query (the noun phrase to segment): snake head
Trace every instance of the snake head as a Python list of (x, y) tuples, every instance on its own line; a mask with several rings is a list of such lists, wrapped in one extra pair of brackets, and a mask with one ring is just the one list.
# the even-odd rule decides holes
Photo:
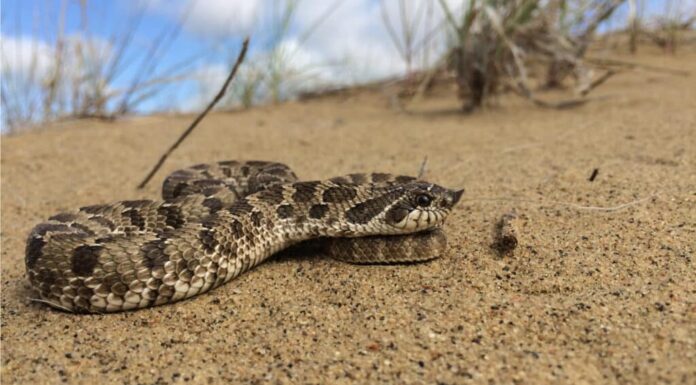
[(424, 182), (413, 182), (402, 186), (404, 193), (386, 212), (384, 218), (387, 224), (399, 232), (408, 233), (436, 228), (442, 225), (454, 206), (459, 202), (464, 190), (451, 190), (437, 185)]

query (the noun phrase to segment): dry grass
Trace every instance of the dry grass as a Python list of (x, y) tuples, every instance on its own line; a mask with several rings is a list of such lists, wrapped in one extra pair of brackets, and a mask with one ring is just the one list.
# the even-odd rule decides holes
[[(609, 72), (596, 76), (589, 65), (583, 59), (596, 30), (624, 0), (602, 0), (587, 2), (580, 2), (525, 0), (507, 1), (471, 1), (468, 8), (458, 17), (448, 7), (443, 0), (440, 3), (452, 28), (455, 44), (451, 51), (449, 63), (455, 72), (464, 111), (471, 111), (482, 106), (485, 100), (505, 89), (511, 89), (541, 107), (566, 108), (584, 103), (583, 97), (614, 73)], [(548, 89), (564, 87), (568, 78), (573, 80), (572, 89), (578, 98), (556, 102), (543, 101), (532, 90), (536, 84)], [(540, 74), (533, 78), (535, 68)]]
[[(164, 69), (160, 64), (161, 57), (168, 52), (179, 35), (184, 19), (170, 27), (163, 28), (141, 48), (133, 49), (135, 34), (142, 23), (146, 7), (145, 3), (136, 4), (135, 11), (112, 31), (108, 40), (95, 35), (92, 31), (89, 8), (91, 3), (84, 1), (79, 2), (79, 33), (69, 34), (66, 24), (69, 2), (62, 0), (58, 9), (46, 7), (35, 10), (42, 19), (33, 21), (35, 31), (44, 28), (53, 28), (50, 34), (54, 40), (39, 47), (40, 36), (38, 32), (32, 38), (34, 42), (29, 53), (18, 49), (10, 53), (18, 58), (27, 54), (32, 65), (22, 73), (14, 72), (4, 73), (1, 90), (4, 125), (9, 133), (35, 124), (69, 117), (110, 119), (134, 113), (143, 104), (166, 90), (166, 86), (185, 80), (192, 63), (191, 57), (183, 58), (181, 62)], [(122, 80), (126, 72), (136, 73), (128, 82)], [(41, 25), (44, 20), (56, 20), (55, 24)], [(49, 62), (44, 68), (38, 64), (43, 61)]]

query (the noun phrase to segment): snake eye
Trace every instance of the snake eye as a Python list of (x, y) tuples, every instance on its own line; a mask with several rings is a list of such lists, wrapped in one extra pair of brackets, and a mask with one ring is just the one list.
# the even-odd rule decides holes
[(430, 205), (431, 201), (432, 201), (430, 196), (425, 194), (421, 194), (416, 197), (416, 204), (420, 207), (426, 207)]

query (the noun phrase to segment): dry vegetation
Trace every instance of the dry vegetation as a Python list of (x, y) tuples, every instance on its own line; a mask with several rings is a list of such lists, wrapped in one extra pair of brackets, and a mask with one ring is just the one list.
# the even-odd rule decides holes
[[(176, 135), (191, 122), (191, 116), (155, 115), (117, 122), (85, 120), (50, 124), (51, 129), (8, 136), (2, 139), (2, 361), (2, 383), (273, 383), (612, 384), (696, 384), (696, 287), (693, 277), (695, 192), (696, 82), (696, 54), (693, 31), (645, 20), (640, 11), (629, 20), (616, 9), (621, 0), (511, 1), (478, 0), (455, 10), (436, 0), (419, 10), (403, 0), (398, 14), (385, 18), (408, 72), (392, 80), (302, 95), (320, 99), (208, 115), (182, 145), (183, 140), (219, 99), (215, 99), (161, 159), (180, 146), (152, 181), (141, 189), (133, 189)], [(192, 164), (235, 158), (279, 160), (292, 166), (303, 180), (322, 179), (351, 172), (380, 171), (418, 175), (443, 185), (466, 189), (466, 196), (447, 221), (448, 251), (441, 259), (418, 265), (354, 266), (317, 255), (284, 254), (214, 291), (178, 304), (129, 313), (74, 317), (32, 302), (23, 258), (29, 230), (55, 213), (87, 205), (130, 199), (157, 199), (163, 175)], [(172, 29), (142, 56), (144, 74), (123, 91), (111, 94), (111, 82), (125, 66), (141, 66), (112, 50), (107, 62), (70, 68), (75, 57), (88, 63), (89, 36), (77, 42), (63, 35), (56, 46), (54, 66), (44, 78), (2, 79), (2, 109), (12, 127), (66, 117), (118, 117), (132, 112), (144, 100), (178, 79), (156, 62), (177, 31)], [(309, 78), (282, 64), (292, 56), (277, 38), (265, 58), (250, 54), (232, 84), (222, 108), (282, 100), (292, 88), (293, 80)], [(440, 36), (449, 39), (449, 49), (430, 68), (420, 69), (437, 52), (425, 43)], [(587, 94), (618, 70), (624, 72), (595, 91), (606, 99), (588, 102)], [(598, 35), (602, 24), (615, 19), (627, 29)], [(474, 111), (495, 102), (505, 107), (461, 117), (461, 110)], [(112, 47), (129, 47), (132, 37), (115, 39)], [(545, 107), (583, 107), (564, 111), (531, 107), (530, 103)], [(288, 23), (293, 14), (290, 7), (277, 15)], [(630, 27), (637, 25), (637, 45), (633, 51)], [(694, 18), (673, 15), (680, 25)], [(651, 34), (672, 41), (663, 46)], [(39, 86), (22, 89), (28, 79)], [(388, 110), (389, 103), (406, 111)]]
[[(191, 68), (191, 57), (181, 57), (181, 61), (164, 69), (159, 61), (171, 48), (181, 29), (181, 23), (159, 31), (148, 41), (135, 41), (136, 33), (142, 25), (144, 15), (147, 10), (145, 3), (139, 4), (127, 19), (118, 24), (107, 39), (98, 36), (92, 31), (94, 21), (89, 19), (88, 2), (84, 1), (74, 3), (62, 0), (57, 10), (47, 6), (41, 9), (39, 20), (34, 22), (35, 35), (30, 47), (23, 46), (8, 48), (8, 54), (17, 57), (4, 59), (19, 61), (26, 54), (31, 62), (28, 68), (6, 74), (7, 69), (3, 64), (2, 103), (4, 124), (9, 132), (39, 123), (65, 118), (88, 118), (111, 119), (136, 112), (141, 105), (167, 90), (167, 86), (185, 79)], [(65, 25), (70, 6), (76, 6), (79, 17), (79, 33), (69, 34)], [(47, 44), (40, 43), (39, 31), (46, 28), (52, 29), (51, 34), (54, 40)], [(128, 78), (124, 76), (128, 71), (137, 75)]]
[[(390, 11), (384, 0), (381, 4), (383, 25), (404, 63), (406, 72), (402, 77), (371, 85), (397, 84), (399, 88), (396, 106), (402, 108), (403, 97), (423, 98), (434, 83), (445, 82), (456, 84), (463, 112), (471, 112), (494, 100), (502, 92), (511, 91), (524, 97), (539, 107), (565, 108), (585, 104), (589, 93), (618, 71), (632, 67), (625, 64), (585, 58), (590, 44), (596, 41), (597, 32), (607, 23), (625, 25), (622, 36), (628, 36), (627, 47), (635, 53), (638, 41), (654, 43), (667, 53), (675, 53), (679, 45), (686, 40), (696, 16), (686, 12), (681, 1), (666, 0), (663, 15), (648, 18), (644, 15), (645, 2), (638, 0), (480, 0), (462, 1), (459, 7), (452, 8), (443, 0), (415, 2), (396, 0)], [(178, 24), (162, 30), (143, 46), (133, 49), (135, 35), (142, 22), (146, 7), (141, 5), (105, 40), (96, 36), (91, 29), (87, 2), (77, 2), (80, 29), (77, 35), (66, 35), (66, 14), (69, 2), (63, 0), (58, 9), (43, 10), (45, 18), (55, 20), (54, 41), (45, 47), (33, 46), (31, 54), (32, 65), (22, 74), (4, 74), (2, 85), (3, 124), (7, 132), (55, 119), (92, 117), (110, 119), (138, 112), (143, 104), (165, 93), (182, 80), (204, 81), (195, 70), (193, 56), (184, 57), (174, 65), (164, 69), (160, 61), (176, 40), (185, 21), (185, 11)], [(283, 44), (289, 35), (300, 4), (299, 0), (276, 0), (272, 8), (258, 20), (263, 36), (252, 36), (252, 43), (265, 48), (251, 56), (240, 70), (228, 96), (221, 101), (221, 108), (248, 107), (262, 103), (274, 103), (299, 95), (305, 97), (326, 92), (326, 86), (318, 92), (307, 92), (308, 85), (319, 84), (314, 66), (299, 67), (290, 65), (296, 52), (344, 0), (336, 0), (328, 4), (322, 15), (300, 34), (295, 48)], [(567, 99), (551, 101), (538, 95), (547, 89), (564, 89), (572, 91)], [(210, 43), (234, 59), (239, 39)], [(621, 7), (629, 9), (617, 23), (615, 13)], [(42, 69), (40, 63), (48, 57), (50, 65)], [(127, 73), (137, 73), (124, 82), (121, 78)]]
[[(536, 106), (548, 108), (569, 108), (584, 104), (590, 92), (621, 70), (637, 68), (637, 64), (595, 57), (587, 58), (588, 48), (593, 44), (610, 36), (629, 36), (629, 40), (620, 44), (636, 53), (634, 33), (662, 48), (667, 53), (674, 53), (678, 45), (687, 40), (696, 15), (679, 1), (666, 1), (664, 14), (647, 19), (643, 16), (646, 3), (633, 0), (546, 1), (534, 0), (499, 1), (495, 0), (474, 0), (462, 3), (459, 8), (451, 9), (445, 1), (439, 0), (419, 8), (411, 6), (408, 1), (399, 0), (397, 15), (390, 17), (382, 0), (382, 15), (385, 26), (406, 67), (406, 75), (402, 78), (375, 83), (367, 87), (398, 86), (399, 103), (391, 103), (398, 109), (404, 109), (403, 100), (420, 100), (434, 84), (456, 83), (463, 112), (471, 112), (494, 100), (502, 92), (511, 91), (529, 100)], [(420, 71), (414, 70), (417, 62), (427, 63), (432, 43), (439, 38), (446, 38), (447, 51), (430, 68)], [(554, 89), (571, 90), (569, 98), (553, 101), (539, 97), (540, 92)], [(620, 16), (619, 23), (628, 25), (624, 30), (599, 33), (603, 26), (612, 23), (608, 28), (616, 29), (616, 12), (622, 7), (628, 7), (628, 17)], [(444, 17), (439, 23), (431, 22), (432, 4), (436, 4)], [(669, 72), (680, 75), (685, 72), (652, 67), (652, 70)], [(303, 97), (316, 97), (318, 93), (304, 93)], [(330, 93), (344, 92), (348, 89), (333, 89)]]

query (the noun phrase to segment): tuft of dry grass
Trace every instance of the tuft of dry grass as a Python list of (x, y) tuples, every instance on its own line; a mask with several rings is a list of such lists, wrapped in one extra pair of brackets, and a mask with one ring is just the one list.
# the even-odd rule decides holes
[[(467, 112), (480, 108), (488, 98), (508, 88), (541, 107), (566, 108), (583, 104), (588, 93), (615, 73), (611, 71), (595, 76), (590, 65), (583, 60), (588, 47), (597, 29), (625, 0), (598, 0), (587, 2), (524, 0), (503, 1), (493, 0), (471, 0), (466, 10), (458, 16), (452, 12), (444, 1), (439, 0), (452, 31), (453, 47), (449, 54), (449, 66), (456, 74), (456, 79), (463, 110)], [(544, 101), (537, 97), (533, 89), (536, 84), (546, 89), (564, 87), (568, 78), (573, 80), (572, 88), (578, 98), (554, 102)], [(536, 71), (544, 74), (534, 76)]]
[[(92, 32), (89, 8), (92, 3), (84, 1), (76, 2), (79, 9), (79, 30), (77, 34), (68, 34), (66, 24), (69, 1), (62, 0), (57, 10), (47, 7), (35, 10), (40, 17), (34, 20), (34, 29), (49, 28), (53, 40), (40, 47), (36, 42), (29, 52), (9, 52), (18, 57), (27, 53), (31, 64), (23, 73), (3, 67), (3, 80), (1, 89), (4, 126), (10, 133), (37, 123), (66, 118), (96, 118), (109, 120), (135, 112), (143, 104), (165, 90), (167, 86), (185, 80), (193, 62), (192, 57), (185, 58), (180, 62), (167, 68), (161, 68), (161, 57), (168, 52), (179, 35), (186, 13), (173, 26), (165, 27), (143, 48), (134, 49), (134, 35), (142, 23), (144, 14), (147, 10), (147, 3), (137, 3), (131, 15), (113, 31), (108, 39), (97, 37)], [(126, 72), (137, 74), (126, 82), (121, 80)], [(43, 60), (50, 62), (44, 69), (36, 64)], [(42, 41), (37, 31), (31, 39), (35, 42)], [(40, 22), (44, 19), (55, 20), (55, 24)]]

